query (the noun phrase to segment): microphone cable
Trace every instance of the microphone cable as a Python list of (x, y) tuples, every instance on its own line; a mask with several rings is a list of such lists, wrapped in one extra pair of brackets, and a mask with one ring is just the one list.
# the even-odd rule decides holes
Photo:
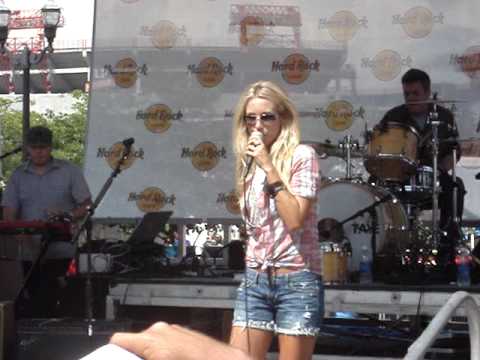
[[(247, 161), (245, 165), (245, 172), (243, 179), (243, 213), (245, 221), (245, 227), (246, 239), (244, 257), (244, 272), (243, 276), (244, 280), (243, 282), (244, 292), (244, 298), (245, 320), (245, 326), (247, 338), (247, 354), (251, 356), (251, 344), (249, 324), (248, 306), (248, 302), (247, 271), (247, 255), (249, 239), (248, 231), (247, 227), (250, 222), (250, 213), (247, 209), (247, 183), (246, 179), (250, 170)], [(253, 179), (253, 173), (252, 175), (252, 181)], [(251, 189), (251, 183), (249, 189)], [(254, 163), (252, 161), (250, 164)]]

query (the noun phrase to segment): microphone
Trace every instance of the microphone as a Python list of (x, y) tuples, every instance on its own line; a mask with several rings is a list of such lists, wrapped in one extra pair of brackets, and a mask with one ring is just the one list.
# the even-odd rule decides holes
[[(245, 176), (249, 173), (250, 170), (252, 165), (253, 165), (254, 159), (252, 156), (247, 155), (246, 165), (246, 169)], [(263, 141), (264, 134), (259, 131), (253, 131), (250, 136), (249, 140), (253, 138), (256, 138)]]
[(135, 141), (133, 137), (129, 138), (128, 138), (122, 141), (123, 145), (127, 148), (130, 148), (134, 142)]

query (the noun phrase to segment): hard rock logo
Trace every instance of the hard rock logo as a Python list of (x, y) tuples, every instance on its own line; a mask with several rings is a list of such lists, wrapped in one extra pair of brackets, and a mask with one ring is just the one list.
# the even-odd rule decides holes
[(373, 59), (363, 58), (362, 61), (362, 67), (366, 67), (371, 68), (373, 73), (376, 78), (382, 81), (388, 81), (392, 80), (397, 77), (400, 73), (403, 65), (404, 66), (410, 67), (412, 63), (412, 59), (409, 57), (403, 59), (398, 52), (391, 50), (383, 50), (376, 55)]
[(197, 170), (202, 171), (207, 171), (213, 169), (218, 163), (221, 158), (226, 158), (226, 149), (222, 147), (222, 149), (218, 149), (214, 143), (210, 142), (202, 142), (196, 146), (192, 151), (190, 148), (183, 148), (181, 157), (183, 158), (190, 157), (192, 164)]
[(319, 19), (319, 28), (326, 27), (328, 30), (331, 37), (337, 41), (342, 43), (350, 41), (355, 36), (358, 31), (360, 27), (367, 27), (368, 22), (366, 18), (359, 19), (350, 11), (343, 10), (337, 12), (332, 16), (328, 19)]
[[(125, 150), (125, 146), (121, 141), (112, 145), (108, 150), (104, 147), (99, 147), (97, 153), (97, 157), (101, 157), (105, 158), (108, 164), (112, 169), (116, 169), (117, 166), (120, 160), (124, 155)], [(144, 151), (141, 147), (138, 151), (132, 146), (130, 150), (129, 154), (120, 167), (121, 170), (125, 170), (132, 166), (137, 158), (144, 159)]]
[(335, 101), (329, 104), (326, 110), (326, 123), (329, 128), (336, 131), (342, 131), (350, 128), (353, 122), (353, 107), (348, 101), (338, 100), (340, 101)]
[(272, 72), (280, 71), (284, 80), (290, 84), (297, 85), (302, 83), (307, 80), (310, 75), (311, 71), (320, 71), (320, 62), (316, 60), (312, 62), (305, 56), (302, 54), (296, 53), (290, 55), (281, 63), (277, 61), (272, 62)]
[(172, 110), (167, 105), (161, 104), (156, 104), (151, 106), (144, 111), (138, 111), (136, 117), (139, 120), (143, 120), (146, 128), (151, 132), (160, 134), (168, 130), (172, 124), (172, 120), (180, 120), (183, 116), (182, 112), (172, 113)]
[(167, 204), (175, 205), (176, 196), (172, 195), (167, 197), (161, 189), (157, 187), (148, 187), (140, 193), (130, 193), (127, 201), (135, 201), (137, 206), (139, 210), (146, 213), (151, 212), (155, 212), (160, 210)]
[(232, 190), (229, 194), (223, 193), (219, 193), (217, 197), (217, 203), (225, 203), (225, 206), (228, 212), (235, 215), (239, 215), (241, 211), (240, 205), (239, 203), (239, 199), (236, 193), (236, 191)]
[(132, 87), (135, 83), (138, 77), (138, 73), (143, 73), (141, 74), (147, 75), (148, 68), (145, 64), (140, 67), (137, 64), (132, 58), (125, 58), (117, 62), (114, 69), (110, 64), (104, 65), (104, 70), (112, 75), (116, 85), (123, 88), (128, 88)]
[(188, 70), (196, 75), (197, 79), (202, 86), (209, 88), (215, 87), (223, 81), (225, 74), (233, 75), (233, 65), (229, 62), (226, 66), (218, 59), (214, 57), (209, 57), (202, 60), (199, 65), (192, 64), (188, 66)]
[(455, 57), (457, 64), (459, 64), (461, 69), (465, 74), (471, 78), (477, 77), (480, 69), (480, 46), (472, 46), (467, 49), (462, 56)]
[(158, 48), (170, 48), (176, 45), (178, 30), (174, 23), (170, 21), (162, 20), (152, 27), (151, 41), (154, 46)]
[(432, 31), (435, 23), (443, 23), (444, 17), (442, 13), (436, 16), (433, 15), (430, 9), (421, 6), (417, 6), (410, 9), (405, 13), (403, 17), (399, 15), (393, 15), (393, 24), (400, 24), (405, 32), (408, 36), (415, 39), (424, 38), (429, 35)]

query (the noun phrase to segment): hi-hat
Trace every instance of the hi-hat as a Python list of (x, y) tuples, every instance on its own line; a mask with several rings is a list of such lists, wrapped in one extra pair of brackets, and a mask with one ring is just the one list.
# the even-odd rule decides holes
[[(346, 149), (343, 149), (336, 145), (330, 143), (326, 143), (310, 141), (302, 141), (302, 144), (304, 144), (312, 146), (320, 157), (330, 156), (339, 157), (343, 158), (347, 156), (347, 152)], [(357, 149), (353, 148), (350, 152), (351, 158), (360, 158), (364, 157), (365, 153), (363, 149)]]
[(410, 105), (432, 104), (439, 104), (448, 103), (446, 104), (453, 103), (463, 103), (467, 101), (461, 100), (457, 100), (437, 99), (427, 99), (425, 100), (413, 101), (409, 101), (405, 102), (405, 104)]

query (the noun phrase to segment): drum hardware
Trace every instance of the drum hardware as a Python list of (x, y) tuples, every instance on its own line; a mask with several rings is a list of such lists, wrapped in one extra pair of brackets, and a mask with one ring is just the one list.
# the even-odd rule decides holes
[(375, 257), (377, 245), (376, 240), (376, 230), (378, 226), (378, 220), (376, 211), (376, 207), (383, 203), (391, 200), (395, 202), (397, 200), (390, 194), (388, 194), (377, 200), (368, 206), (358, 211), (349, 217), (340, 222), (339, 222), (337, 226), (341, 226), (346, 223), (356, 218), (361, 216), (365, 213), (369, 213), (372, 220), (371, 227), (372, 225), (371, 238), (372, 260)]
[[(326, 142), (304, 141), (300, 143), (308, 145), (314, 148), (317, 153), (317, 155), (323, 158), (330, 156), (338, 157), (342, 158), (346, 157), (345, 150), (341, 148), (337, 145), (332, 144), (328, 139)], [(363, 158), (365, 154), (364, 155), (364, 151), (361, 147), (355, 148), (350, 147), (350, 158)]]
[(438, 93), (434, 93), (432, 99), (423, 100), (415, 101), (408, 101), (404, 103), (407, 105), (414, 105), (431, 104), (435, 105), (440, 104), (446, 104), (453, 103), (451, 104), (460, 103), (464, 103), (468, 101), (462, 100), (456, 100), (438, 99), (437, 97)]
[(336, 229), (341, 229), (343, 225), (352, 220), (356, 218), (360, 217), (365, 213), (369, 213), (371, 217), (372, 221), (371, 226), (372, 229), (371, 234), (371, 239), (372, 259), (376, 254), (376, 250), (377, 246), (376, 241), (376, 230), (378, 226), (378, 221), (376, 211), (376, 207), (383, 203), (391, 200), (396, 201), (391, 194), (387, 194), (369, 205), (359, 210), (352, 215), (342, 221), (338, 222), (336, 220), (327, 218), (328, 219), (322, 219), (319, 223), (323, 222), (332, 224), (330, 231), (325, 231), (323, 232), (331, 234), (337, 231), (343, 234), (343, 230), (340, 231)]
[(437, 110), (437, 93), (435, 92), (432, 99), (433, 109), (427, 116), (427, 121), (429, 121), (432, 128), (432, 138), (433, 168), (432, 208), (432, 243), (433, 249), (438, 249), (439, 243), (439, 238), (438, 213), (438, 199), (440, 188), (439, 190), (438, 175), (438, 159), (439, 147), (438, 128), (440, 124), (438, 111)]
[(352, 140), (352, 135), (348, 135), (344, 137), (343, 141), (339, 141), (339, 143), (338, 147), (343, 150), (343, 151), (346, 156), (346, 179), (349, 180), (352, 178), (352, 166), (351, 162), (352, 156), (352, 150), (359, 150), (360, 148), (358, 140)]
[[(453, 205), (452, 213), (453, 221), (457, 231), (461, 232), (460, 224), (460, 220), (461, 220), (458, 216), (457, 208), (458, 198), (458, 191), (456, 171), (457, 155), (457, 150), (456, 146), (452, 146), (452, 159), (453, 163), (452, 170), (452, 180), (455, 185), (453, 189), (452, 200), (452, 207)], [(453, 119), (453, 132), (458, 133), (455, 119)]]
[(431, 201), (433, 185), (433, 167), (420, 165), (416, 168), (416, 172), (410, 176), (408, 183), (402, 184), (394, 182), (385, 183), (379, 182), (379, 184), (389, 189), (405, 206), (414, 205), (421, 208), (422, 202)]
[[(359, 266), (362, 245), (366, 245), (370, 249), (372, 245), (372, 232), (376, 232), (374, 241), (375, 249), (372, 254), (386, 253), (399, 255), (406, 242), (406, 230), (408, 226), (408, 220), (403, 207), (385, 188), (371, 185), (367, 183), (341, 180), (323, 184), (319, 194), (317, 210), (318, 219), (332, 218), (336, 220), (337, 228), (342, 227), (345, 239), (349, 241), (352, 255), (349, 266), (349, 271), (357, 271)], [(352, 203), (371, 211), (356, 212), (354, 220), (351, 215)], [(377, 202), (380, 198), (384, 202)], [(337, 206), (330, 206), (333, 202)], [(372, 209), (372, 202), (376, 205)]]
[(455, 226), (458, 230), (460, 228), (459, 223), (460, 223), (460, 219), (458, 218), (457, 209), (458, 195), (458, 191), (456, 173), (456, 166), (455, 166), (457, 159), (457, 151), (455, 147), (453, 147), (452, 152), (453, 165), (452, 170), (452, 178), (453, 182), (455, 185), (453, 189), (452, 200), (452, 208), (453, 206), (452, 213), (453, 221), (455, 225)]
[(341, 159), (345, 162), (334, 167), (334, 171), (339, 171), (342, 173), (336, 175), (322, 178), (325, 181), (332, 182), (341, 179), (347, 179), (353, 181), (363, 181), (358, 172), (354, 174), (354, 169), (357, 169), (357, 165), (353, 159), (358, 159), (363, 162), (364, 155), (364, 151), (357, 140), (353, 140), (352, 136), (347, 136), (337, 145), (333, 145), (328, 139), (326, 143), (306, 141), (302, 141), (302, 143), (313, 147), (321, 160), (327, 161), (329, 157), (334, 157), (328, 162), (331, 163), (337, 158)]

